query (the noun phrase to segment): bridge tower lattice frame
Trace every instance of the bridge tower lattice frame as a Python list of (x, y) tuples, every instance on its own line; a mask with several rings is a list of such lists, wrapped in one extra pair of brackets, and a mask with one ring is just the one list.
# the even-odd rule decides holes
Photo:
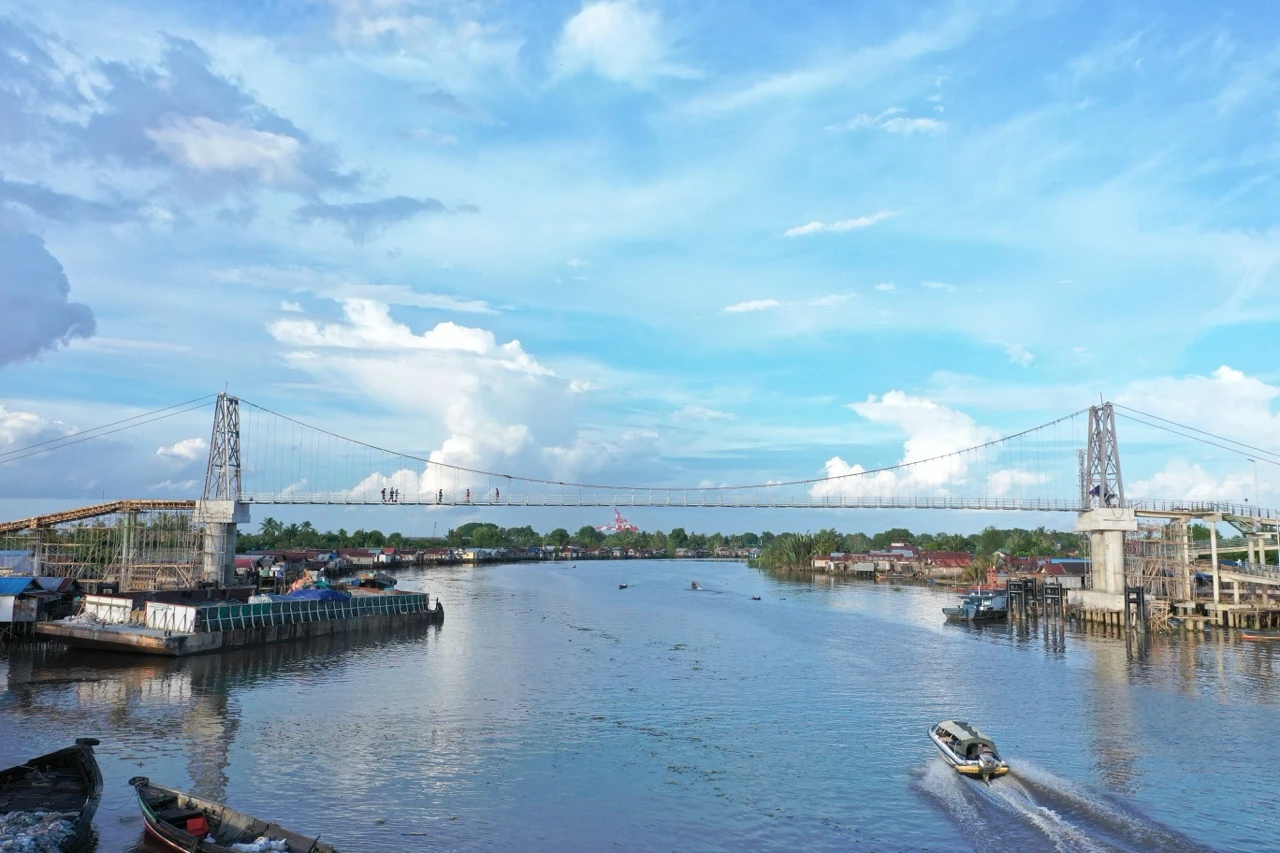
[(239, 501), (242, 493), (239, 403), (239, 399), (224, 392), (218, 395), (210, 443), (203, 497), (204, 501)]
[(1113, 406), (1109, 401), (1101, 405), (1090, 407), (1085, 475), (1082, 479), (1081, 509), (1091, 508), (1091, 498), (1097, 498), (1097, 505), (1123, 507), (1125, 503), (1123, 482)]

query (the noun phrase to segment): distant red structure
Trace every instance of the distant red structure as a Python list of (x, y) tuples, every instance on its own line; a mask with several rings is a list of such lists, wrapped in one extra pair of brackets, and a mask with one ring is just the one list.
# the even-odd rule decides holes
[(615, 507), (615, 515), (613, 521), (609, 524), (598, 526), (594, 529), (606, 534), (611, 534), (625, 531), (634, 532), (638, 532), (639, 528), (631, 523), (621, 516), (620, 512)]

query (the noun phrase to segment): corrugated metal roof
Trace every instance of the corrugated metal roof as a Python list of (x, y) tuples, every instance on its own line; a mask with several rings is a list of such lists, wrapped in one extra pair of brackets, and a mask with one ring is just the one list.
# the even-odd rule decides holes
[(17, 577), (0, 577), (0, 595), (18, 595), (26, 591), (33, 583), (33, 577), (15, 576)]

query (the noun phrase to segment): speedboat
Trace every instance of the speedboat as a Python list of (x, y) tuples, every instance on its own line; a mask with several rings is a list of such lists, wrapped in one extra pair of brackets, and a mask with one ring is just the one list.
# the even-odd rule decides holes
[(629, 585), (628, 583), (619, 583), (618, 588), (621, 589), (627, 589)]
[(691, 581), (691, 590), (700, 590), (701, 588), (697, 581)]
[(1008, 765), (999, 757), (995, 742), (965, 721), (945, 720), (929, 728), (928, 735), (939, 750), (945, 761), (959, 773), (970, 778), (980, 778), (989, 784), (991, 779), (1006, 775), (1009, 771)]
[(968, 622), (973, 623), (1004, 620), (1007, 616), (1007, 598), (1003, 593), (987, 592), (978, 592), (962, 595), (959, 605), (941, 608), (948, 621)]

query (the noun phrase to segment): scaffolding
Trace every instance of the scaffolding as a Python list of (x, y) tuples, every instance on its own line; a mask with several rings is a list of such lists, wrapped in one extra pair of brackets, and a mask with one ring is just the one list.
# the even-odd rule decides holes
[(1126, 586), (1141, 586), (1146, 597), (1167, 600), (1191, 600), (1194, 596), (1194, 565), (1192, 561), (1191, 542), (1187, 522), (1183, 519), (1162, 520), (1140, 519), (1137, 532), (1126, 533), (1124, 545)]
[(118, 584), (120, 590), (140, 590), (190, 588), (199, 579), (204, 543), (204, 526), (194, 522), (191, 509), (130, 509), (87, 519), (81, 519), (34, 529), (12, 530), (0, 533), (0, 551), (24, 552), (31, 571), (39, 575)]

